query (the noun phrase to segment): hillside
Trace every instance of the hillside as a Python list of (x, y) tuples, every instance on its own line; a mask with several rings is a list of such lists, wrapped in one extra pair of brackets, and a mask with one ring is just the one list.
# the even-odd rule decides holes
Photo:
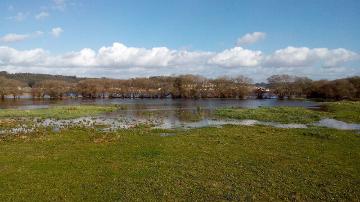
[(79, 78), (75, 76), (52, 75), (48, 74), (44, 74), (24, 73), (14, 73), (12, 74), (5, 71), (1, 71), (0, 74), (0, 76), (10, 79), (13, 79), (21, 81), (25, 83), (31, 87), (36, 83), (40, 81), (47, 80), (60, 80), (68, 82), (75, 83), (79, 81), (85, 79), (83, 78)]

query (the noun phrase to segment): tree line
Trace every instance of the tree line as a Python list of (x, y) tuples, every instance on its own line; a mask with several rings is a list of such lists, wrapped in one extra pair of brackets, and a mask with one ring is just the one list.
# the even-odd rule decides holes
[(136, 78), (124, 80), (118, 79), (108, 79), (104, 78), (96, 79), (88, 79), (82, 80), (76, 83), (71, 83), (58, 80), (47, 80), (36, 83), (32, 89), (33, 97), (40, 97), (49, 96), (52, 98), (61, 98), (70, 95), (74, 97), (95, 98), (103, 98), (107, 97), (112, 98), (164, 98), (168, 97), (175, 98), (244, 98), (249, 94), (253, 87), (249, 78), (241, 76), (233, 77), (235, 78), (226, 77), (222, 77), (215, 79), (208, 79), (204, 77), (191, 75), (182, 75), (174, 77), (166, 76), (162, 76), (146, 78)]
[(96, 78), (88, 79), (67, 79), (65, 80), (60, 77), (50, 79), (40, 80), (30, 84), (20, 80), (12, 79), (0, 76), (0, 95), (3, 100), (7, 96), (11, 96), (17, 98), (25, 92), (30, 93), (33, 98), (40, 98), (49, 97), (55, 99), (61, 99), (65, 97), (104, 98), (165, 98), (169, 97), (174, 98), (234, 98), (243, 99), (249, 97), (265, 98), (275, 96), (280, 99), (304, 98), (339, 99), (360, 99), (360, 76), (333, 80), (318, 80), (314, 81), (306, 77), (285, 75), (274, 75), (268, 78), (266, 84), (261, 86), (254, 84), (250, 78), (244, 76), (226, 77), (221, 77), (213, 79), (209, 79), (201, 76), (191, 75), (169, 76), (161, 76), (145, 78), (119, 79)]
[(36, 83), (46, 80), (61, 80), (72, 83), (77, 82), (86, 78), (79, 78), (75, 76), (52, 75), (48, 74), (25, 73), (15, 73), (11, 74), (5, 71), (0, 71), (0, 77), (4, 77), (8, 79), (12, 79), (17, 80), (22, 82), (30, 87), (31, 87)]
[(267, 79), (269, 88), (271, 89), (271, 92), (279, 98), (310, 98), (333, 99), (337, 100), (348, 99), (360, 99), (360, 77), (356, 76), (347, 78), (332, 80), (320, 80), (314, 81), (306, 77), (301, 77), (286, 75), (273, 75)]

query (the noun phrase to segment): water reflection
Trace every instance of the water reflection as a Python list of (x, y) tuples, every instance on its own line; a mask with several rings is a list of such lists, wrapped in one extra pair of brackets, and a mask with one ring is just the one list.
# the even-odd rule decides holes
[(40, 99), (21, 99), (15, 100), (11, 99), (7, 99), (0, 101), (0, 108), (16, 108), (27, 107), (27, 109), (36, 108), (40, 106), (45, 107), (56, 105), (68, 105), (91, 104), (97, 104), (101, 105), (108, 104), (114, 104), (123, 105), (129, 108), (138, 110), (146, 108), (147, 109), (159, 110), (168, 109), (194, 109), (198, 108), (205, 109), (211, 109), (225, 107), (233, 107), (254, 108), (262, 106), (291, 106), (306, 107), (317, 106), (320, 104), (312, 101), (300, 100), (288, 100), (266, 99), (261, 100), (251, 99), (247, 100), (229, 99), (201, 99), (197, 100), (187, 99), (121, 99), (66, 99), (62, 100)]

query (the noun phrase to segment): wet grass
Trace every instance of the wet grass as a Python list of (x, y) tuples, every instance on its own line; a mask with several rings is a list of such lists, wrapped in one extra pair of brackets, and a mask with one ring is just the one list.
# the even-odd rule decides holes
[[(196, 122), (202, 120), (204, 117), (205, 112), (199, 109), (191, 111), (187, 110), (179, 109), (172, 111), (169, 113), (174, 113), (179, 119), (180, 121), (187, 122)], [(159, 118), (164, 117), (165, 114), (169, 112), (165, 111), (160, 111), (162, 110), (154, 111), (143, 111), (141, 110), (136, 112), (136, 115), (140, 117), (147, 118)]]
[(34, 124), (34, 122), (33, 121), (26, 118), (16, 117), (12, 117), (14, 118), (0, 118), (0, 131), (3, 130), (8, 130), (21, 127), (28, 127)]
[(97, 115), (102, 113), (114, 111), (120, 108), (115, 105), (80, 105), (78, 106), (56, 106), (44, 109), (33, 109), (29, 110), (15, 109), (4, 109), (0, 110), (0, 118), (10, 118), (23, 117), (43, 118), (66, 119), (77, 118), (79, 117)]
[(178, 117), (180, 121), (187, 122), (196, 122), (202, 120), (204, 117), (204, 112), (203, 112), (200, 110), (193, 111), (181, 110), (177, 110), (176, 112)]
[(325, 110), (332, 114), (335, 119), (343, 121), (356, 123), (360, 123), (360, 101), (354, 102), (349, 102), (351, 101), (347, 102), (335, 102), (327, 103), (325, 106)]
[[(109, 133), (101, 133), (95, 129), (73, 128), (54, 133), (49, 130), (42, 130), (30, 135), (9, 136), (0, 139), (0, 201), (134, 201), (175, 200), (185, 201), (258, 200), (262, 201), (275, 200), (325, 200), (356, 201), (360, 200), (360, 146), (360, 135), (350, 131), (343, 131), (320, 128), (296, 129), (279, 129), (262, 126), (247, 127), (243, 126), (225, 126), (221, 128), (205, 128), (183, 131), (154, 129), (143, 127)], [(162, 137), (163, 133), (177, 134), (173, 136)]]
[(347, 102), (345, 101), (343, 102), (325, 103), (320, 110), (315, 110), (307, 109), (303, 107), (263, 107), (252, 109), (234, 108), (230, 108), (218, 109), (215, 114), (222, 117), (238, 119), (252, 119), (256, 120), (273, 122), (286, 123), (303, 123), (303, 124), (316, 122), (323, 118), (332, 118), (343, 121), (349, 122), (360, 123), (360, 102)]
[(237, 119), (250, 119), (254, 120), (274, 122), (285, 123), (311, 123), (320, 120), (325, 112), (314, 111), (300, 107), (262, 107), (260, 108), (253, 109), (231, 108), (219, 109), (216, 111), (216, 115), (223, 117)]

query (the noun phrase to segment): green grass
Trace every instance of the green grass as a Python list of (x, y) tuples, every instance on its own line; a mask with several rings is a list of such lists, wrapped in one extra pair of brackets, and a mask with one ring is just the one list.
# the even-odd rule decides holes
[(349, 122), (360, 123), (360, 101), (356, 102), (335, 102), (327, 103), (325, 106), (325, 110), (331, 113), (335, 119), (336, 119)]
[(307, 109), (300, 107), (262, 107), (260, 108), (250, 109), (234, 108), (217, 109), (216, 113), (218, 116), (237, 119), (252, 119), (262, 121), (276, 122), (283, 123), (311, 123), (317, 121), (319, 121), (324, 113)]
[(303, 107), (263, 107), (252, 109), (234, 108), (230, 108), (218, 109), (215, 114), (222, 117), (238, 119), (252, 119), (257, 120), (284, 123), (312, 123), (318, 121), (323, 118), (332, 118), (348, 122), (360, 123), (360, 102), (335, 102), (333, 103), (326, 103), (322, 106), (322, 110), (315, 110), (307, 109)]
[[(36, 132), (25, 135), (20, 134), (0, 136), (0, 201), (153, 201), (157, 200), (172, 201), (221, 201), (226, 200), (241, 201), (245, 200), (268, 201), (290, 200), (311, 201), (360, 201), (360, 134), (355, 131), (344, 131), (315, 127), (303, 129), (282, 129), (263, 126), (225, 126), (221, 128), (203, 128), (188, 130), (172, 130), (152, 129), (148, 126), (140, 124), (137, 128), (106, 133), (97, 129), (105, 126), (97, 125), (92, 128), (74, 127), (55, 132), (50, 129), (39, 128)], [(359, 122), (360, 102), (341, 102), (337, 103), (325, 103), (323, 112), (295, 107), (284, 107), (249, 109), (219, 109), (216, 114), (225, 117), (291, 123), (311, 123), (324, 117), (328, 117), (349, 122)], [(62, 119), (93, 115), (117, 110), (118, 106), (99, 106), (84, 105), (80, 106), (60, 106), (47, 109), (19, 110), (12, 109), (0, 110), (0, 128), (11, 128), (23, 123), (26, 117), (53, 118)], [(171, 136), (161, 137), (168, 132)], [(192, 117), (185, 114), (186, 120)]]
[[(279, 129), (268, 127), (225, 126), (224, 128), (205, 128), (183, 131), (176, 131), (145, 128), (118, 131), (113, 133), (100, 133), (93, 129), (73, 128), (56, 133), (41, 131), (28, 136), (6, 137), (0, 140), (0, 201), (131, 201), (138, 200), (152, 201), (156, 200), (205, 201), (238, 200), (291, 200), (295, 199), (311, 201), (318, 200), (360, 201), (360, 138), (358, 133), (320, 128), (298, 129)], [(161, 137), (160, 134), (166, 132), (175, 133), (175, 136)]]
[(44, 109), (33, 109), (29, 110), (15, 109), (6, 109), (0, 110), (0, 118), (6, 118), (27, 117), (47, 118), (62, 119), (67, 119), (76, 118), (84, 116), (90, 116), (99, 114), (107, 112), (115, 111), (118, 107), (114, 105), (81, 105), (77, 106), (56, 106)]

